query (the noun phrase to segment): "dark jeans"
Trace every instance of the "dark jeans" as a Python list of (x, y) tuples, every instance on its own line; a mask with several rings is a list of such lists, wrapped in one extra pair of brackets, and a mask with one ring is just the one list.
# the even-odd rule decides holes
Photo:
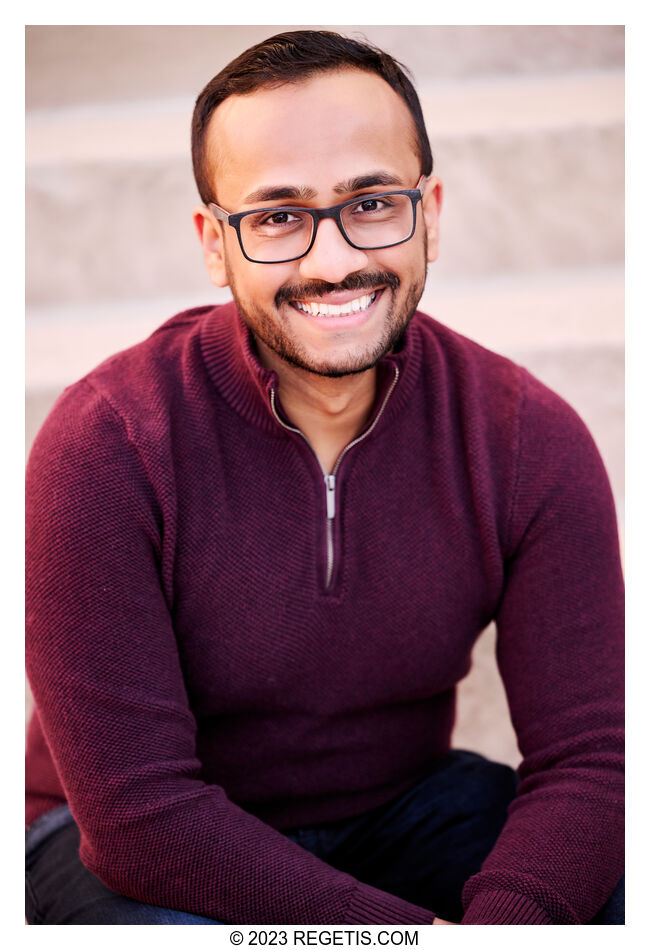
[[(286, 835), (321, 859), (364, 882), (432, 910), (445, 920), (459, 921), (462, 915), (461, 895), (464, 882), (479, 870), (505, 822), (508, 805), (515, 794), (517, 779), (513, 770), (470, 752), (454, 751), (415, 787), (389, 803), (357, 817), (323, 825), (296, 830)], [(37, 818), (26, 832), (26, 915), (29, 924), (219, 924), (216, 920), (173, 910), (143, 904), (114, 893), (80, 863), (79, 854), (79, 831), (66, 805)], [(608, 902), (591, 924), (624, 924), (624, 884), (622, 879)]]

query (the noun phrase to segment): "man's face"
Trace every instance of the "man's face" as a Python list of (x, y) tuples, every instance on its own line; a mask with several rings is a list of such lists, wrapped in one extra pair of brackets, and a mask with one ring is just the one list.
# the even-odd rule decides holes
[[(413, 121), (405, 104), (382, 78), (356, 69), (327, 73), (298, 83), (226, 99), (214, 113), (208, 130), (207, 147), (214, 178), (216, 202), (230, 213), (280, 205), (322, 208), (376, 192), (414, 188), (420, 176)], [(219, 286), (229, 285), (242, 317), (260, 342), (263, 362), (274, 354), (290, 364), (317, 375), (340, 376), (369, 369), (391, 348), (411, 319), (424, 288), (427, 261), (437, 258), (437, 231), (441, 189), (437, 178), (426, 182), (423, 200), (417, 209), (416, 230), (410, 241), (392, 248), (360, 251), (347, 244), (334, 219), (321, 220), (311, 252), (295, 262), (267, 264), (253, 263), (243, 258), (234, 228), (216, 223), (203, 207), (194, 214), (212, 281)], [(313, 312), (325, 303), (343, 308), (343, 314)]]

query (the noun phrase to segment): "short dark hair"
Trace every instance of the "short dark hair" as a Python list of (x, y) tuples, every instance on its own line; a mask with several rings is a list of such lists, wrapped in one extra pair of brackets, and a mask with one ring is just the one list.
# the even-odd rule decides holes
[(206, 204), (216, 200), (211, 186), (210, 169), (205, 146), (206, 131), (211, 117), (218, 106), (231, 95), (244, 95), (261, 88), (270, 88), (291, 82), (298, 82), (315, 74), (342, 69), (359, 69), (376, 74), (385, 80), (405, 102), (413, 118), (422, 174), (430, 176), (433, 166), (433, 158), (419, 99), (405, 67), (391, 56), (371, 44), (352, 39), (331, 31), (302, 30), (277, 34), (249, 48), (232, 61), (207, 84), (197, 98), (192, 119), (192, 157), (195, 180), (201, 198)]

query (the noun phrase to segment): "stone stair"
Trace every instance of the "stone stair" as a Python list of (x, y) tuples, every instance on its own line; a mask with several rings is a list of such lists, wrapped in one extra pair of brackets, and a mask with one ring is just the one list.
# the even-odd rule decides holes
[[(624, 230), (624, 27), (609, 26), (514, 27), (346, 26), (329, 28), (365, 37), (392, 52), (412, 70), (424, 108), (437, 172), (445, 183), (439, 262), (431, 267), (421, 308), (474, 339), (521, 362), (574, 405), (590, 427), (609, 470), (619, 514), (623, 514)], [(209, 283), (190, 217), (197, 200), (189, 155), (189, 126), (194, 98), (208, 79), (245, 47), (284, 27), (40, 26), (27, 28), (27, 448), (59, 391), (112, 352), (136, 342), (179, 309), (229, 298)], [(518, 757), (493, 659), (493, 631), (488, 631), (476, 648), (474, 670), (461, 686), (456, 742), (513, 763)]]

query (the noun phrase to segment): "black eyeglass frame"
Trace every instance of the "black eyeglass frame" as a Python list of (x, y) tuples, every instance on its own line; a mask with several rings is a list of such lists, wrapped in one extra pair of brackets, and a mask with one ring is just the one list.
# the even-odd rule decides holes
[[(208, 208), (217, 220), (227, 223), (236, 230), (242, 253), (248, 262), (265, 264), (286, 263), (301, 259), (309, 253), (314, 243), (320, 221), (327, 218), (334, 219), (341, 234), (349, 245), (358, 250), (375, 250), (388, 248), (400, 245), (410, 240), (415, 232), (417, 216), (417, 203), (422, 199), (425, 179), (423, 174), (414, 189), (396, 190), (365, 194), (325, 209), (317, 209), (301, 206), (284, 206), (260, 208), (230, 214), (214, 203), (208, 203)], [(246, 252), (242, 239), (240, 226), (242, 219), (250, 215), (270, 212), (299, 212), (309, 214), (313, 220), (312, 235), (308, 247), (302, 254), (286, 259), (275, 261), (260, 261), (249, 256)], [(354, 243), (345, 232), (340, 218), (343, 208), (366, 201), (394, 195), (405, 195), (410, 198), (412, 207), (412, 227), (408, 236), (399, 241), (375, 247), (363, 247)]]

